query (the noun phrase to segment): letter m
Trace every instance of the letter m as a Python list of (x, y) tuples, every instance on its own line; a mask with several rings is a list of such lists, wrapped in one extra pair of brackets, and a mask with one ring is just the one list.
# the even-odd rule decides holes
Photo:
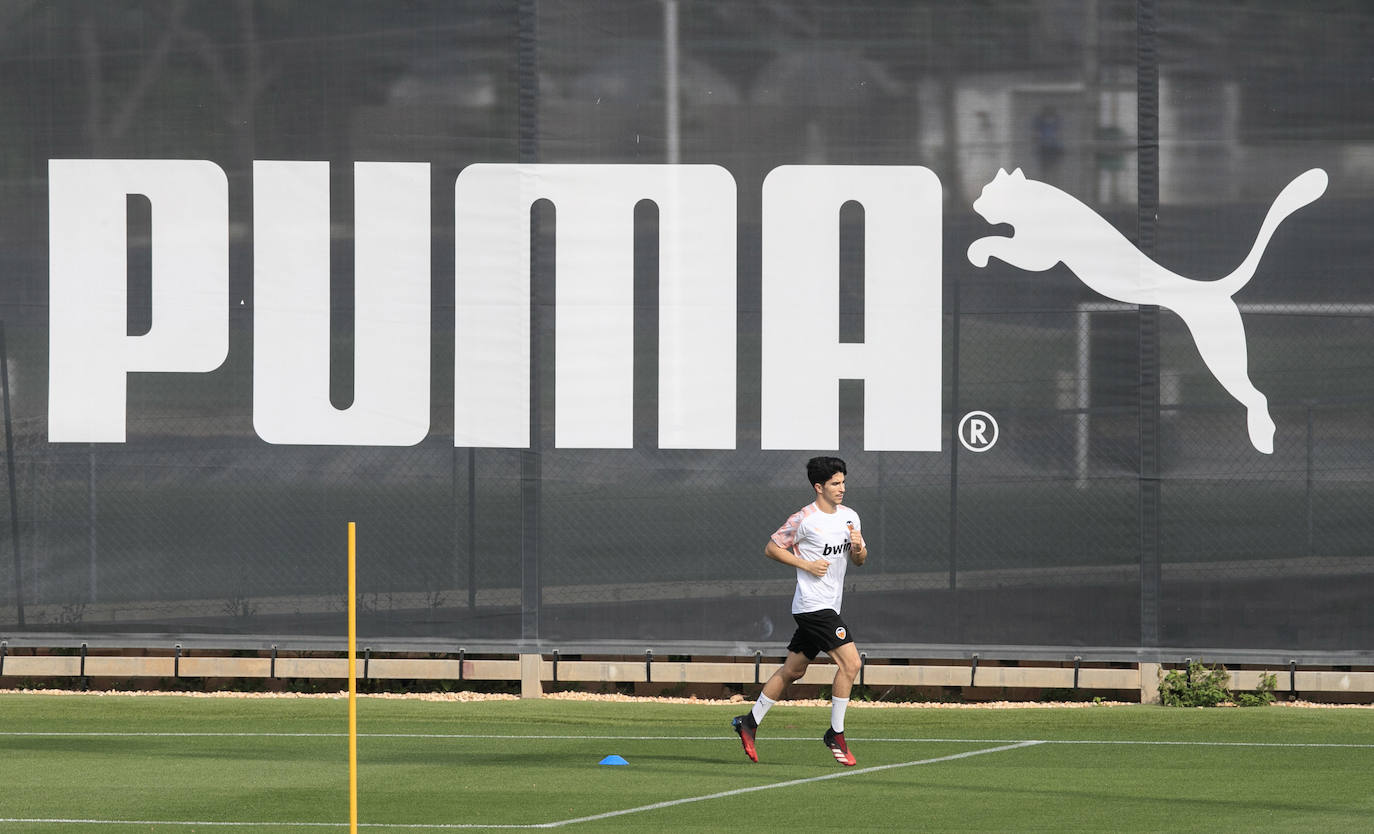
[(552, 201), (556, 214), (555, 444), (567, 448), (627, 448), (633, 445), (634, 357), (634, 211), (639, 201), (652, 200), (659, 208), (658, 431), (660, 448), (735, 448), (736, 192), (732, 176), (715, 165), (644, 165), (476, 164), (463, 169), (456, 184), (455, 446), (524, 448), (530, 445), (531, 208), (538, 200)]

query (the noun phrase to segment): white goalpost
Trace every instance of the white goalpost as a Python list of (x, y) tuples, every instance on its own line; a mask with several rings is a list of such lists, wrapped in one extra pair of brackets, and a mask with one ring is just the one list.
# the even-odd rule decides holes
[[(1138, 305), (1105, 301), (1079, 303), (1074, 313), (1076, 334), (1072, 407), (1077, 417), (1074, 433), (1074, 467), (1076, 488), (1086, 488), (1089, 477), (1089, 456), (1091, 389), (1091, 335), (1093, 314), (1130, 312), (1138, 309)], [(1280, 302), (1282, 303), (1237, 303), (1241, 315), (1311, 315), (1315, 314), (1374, 317), (1374, 304)], [(1160, 380), (1162, 395), (1172, 390), (1172, 396), (1160, 398), (1164, 401), (1174, 403), (1177, 399), (1177, 376), (1168, 374), (1161, 369)]]

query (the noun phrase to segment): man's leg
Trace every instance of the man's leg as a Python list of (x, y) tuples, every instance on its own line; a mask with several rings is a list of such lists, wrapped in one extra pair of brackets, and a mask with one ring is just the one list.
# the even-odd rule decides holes
[(845, 715), (850, 695), (861, 666), (861, 659), (857, 649), (853, 643), (847, 643), (828, 652), (831, 659), (836, 663), (837, 669), (832, 685), (831, 726), (823, 739), (839, 763), (851, 766), (857, 762), (848, 750), (844, 737)]
[[(811, 662), (802, 652), (790, 652), (784, 662), (765, 683), (761, 692), (761, 696), (767, 696), (772, 702), (780, 699), (789, 685), (802, 677)], [(763, 716), (755, 716), (761, 720)]]
[(861, 666), (861, 659), (854, 643), (846, 643), (827, 652), (832, 661), (836, 664), (837, 669), (832, 686), (832, 697), (839, 697), (847, 700), (852, 692), (853, 684), (857, 679)]
[(766, 682), (751, 711), (732, 720), (732, 726), (739, 735), (746, 754), (753, 761), (757, 762), (757, 752), (755, 746), (755, 731), (767, 712), (783, 694), (788, 686), (804, 675), (810, 661), (805, 654), (798, 652), (790, 652), (782, 665)]

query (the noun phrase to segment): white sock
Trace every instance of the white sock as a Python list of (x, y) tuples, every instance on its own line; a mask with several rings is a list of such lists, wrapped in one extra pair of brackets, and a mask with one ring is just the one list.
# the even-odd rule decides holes
[(849, 702), (849, 698), (832, 697), (832, 704), (831, 725), (833, 730), (838, 734), (844, 732), (844, 721), (846, 708)]
[(752, 709), (752, 715), (756, 724), (761, 723), (767, 712), (776, 702), (765, 695), (761, 693)]

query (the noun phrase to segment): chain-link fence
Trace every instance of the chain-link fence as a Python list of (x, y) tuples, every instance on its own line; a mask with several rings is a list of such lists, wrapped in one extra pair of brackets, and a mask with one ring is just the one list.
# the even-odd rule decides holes
[[(1366, 39), (1374, 14), (1349, 6), (1124, 2), (860, 3), (660, 1), (335, 4), (326, 20), (308, 3), (42, 3), (1, 11), (0, 273), (9, 383), (9, 536), (0, 551), (0, 634), (80, 634), (136, 644), (178, 635), (248, 645), (344, 633), (346, 522), (358, 522), (361, 637), (372, 646), (673, 646), (742, 654), (786, 642), (793, 573), (762, 556), (766, 537), (809, 497), (803, 451), (761, 449), (761, 186), (778, 165), (923, 165), (943, 186), (943, 438), (940, 452), (866, 451), (859, 380), (841, 380), (840, 449), (873, 558), (850, 575), (845, 612), (866, 651), (901, 653), (914, 646), (1098, 649), (1123, 655), (1169, 647), (1235, 652), (1364, 654), (1374, 636), (1374, 525), (1366, 509), (1374, 495), (1374, 292), (1364, 279), (1374, 248), (1364, 231), (1374, 211)], [(661, 450), (657, 441), (658, 219), (636, 219), (634, 447), (620, 450), (559, 448), (554, 444), (557, 209), (533, 225), (530, 449), (453, 447), (454, 395), (454, 177), (473, 162), (715, 163), (729, 170), (738, 187), (737, 306), (736, 448), (729, 450)], [(331, 161), (333, 397), (342, 409), (352, 395), (352, 161), (429, 161), (432, 186), (432, 412), (428, 437), (413, 447), (271, 446), (253, 430), (252, 159)], [(228, 173), (230, 226), (228, 360), (211, 374), (130, 374), (125, 444), (48, 442), (47, 160), (67, 158), (211, 158)], [(1033, 273), (996, 260), (981, 270), (964, 253), (992, 228), (970, 206), (1000, 167), (1064, 189), (1180, 280), (1214, 280), (1242, 262), (1275, 195), (1308, 167), (1328, 172), (1328, 193), (1282, 223), (1237, 303), (1247, 370), (1276, 427), (1271, 455), (1255, 449), (1245, 410), (1202, 359), (1189, 323), (1169, 309), (1142, 308), (1093, 292), (1070, 265)], [(864, 341), (864, 217), (840, 210), (840, 340)], [(150, 230), (131, 203), (128, 302), (131, 338), (158, 321), (147, 279)], [(975, 452), (960, 442), (960, 419), (977, 410), (997, 423), (997, 444)]]

